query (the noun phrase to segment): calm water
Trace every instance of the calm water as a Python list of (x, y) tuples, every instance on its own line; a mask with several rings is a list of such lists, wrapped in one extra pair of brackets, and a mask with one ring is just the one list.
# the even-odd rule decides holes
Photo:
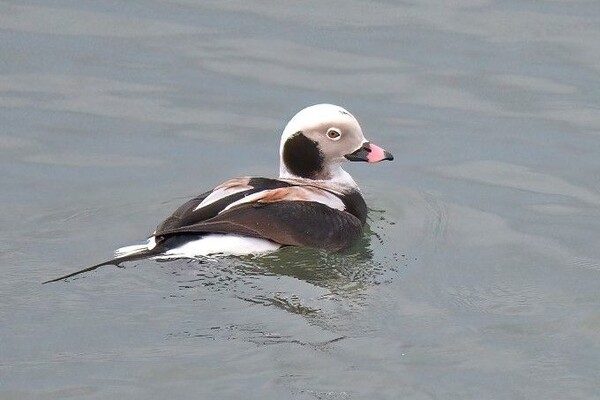
[[(591, 399), (600, 397), (600, 1), (459, 1), (379, 2), (343, 1), (307, 2), (133, 1), (6, 1), (0, 4), (0, 351), (0, 399), (186, 399)], [(278, 137), (288, 119), (303, 106), (321, 102), (340, 104), (358, 116), (367, 137), (396, 155), (394, 163), (347, 166), (362, 188), (371, 210), (366, 238), (344, 255), (289, 248), (267, 257), (198, 262), (140, 262), (122, 269), (105, 268), (73, 281), (41, 286), (40, 282), (110, 257), (114, 248), (141, 240), (182, 201), (232, 176), (278, 174)]]

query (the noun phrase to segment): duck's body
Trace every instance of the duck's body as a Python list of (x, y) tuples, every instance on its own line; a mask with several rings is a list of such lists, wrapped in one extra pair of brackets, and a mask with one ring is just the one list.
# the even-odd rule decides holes
[(106, 265), (152, 257), (159, 258), (199, 257), (217, 254), (230, 254), (237, 255), (275, 250), (282, 246), (301, 246), (336, 251), (347, 247), (362, 235), (362, 227), (366, 221), (367, 206), (357, 185), (350, 175), (340, 167), (343, 160), (375, 162), (394, 159), (390, 154), (366, 141), (356, 119), (341, 107), (325, 104), (305, 108), (288, 123), (282, 135), (280, 150), (280, 177), (276, 179), (259, 177), (245, 177), (231, 179), (185, 203), (159, 225), (146, 244), (123, 247), (117, 251), (114, 259), (50, 281), (59, 280)]
[(158, 226), (146, 245), (130, 246), (117, 250), (117, 256), (121, 257), (160, 248), (157, 258), (194, 257), (222, 254), (238, 255), (276, 250), (281, 246), (290, 245), (319, 248), (335, 251), (348, 247), (355, 239), (361, 235), (367, 212), (366, 204), (360, 192), (354, 188), (343, 191), (322, 181), (312, 181), (304, 179), (274, 179), (255, 177), (245, 177), (232, 179), (184, 204)]

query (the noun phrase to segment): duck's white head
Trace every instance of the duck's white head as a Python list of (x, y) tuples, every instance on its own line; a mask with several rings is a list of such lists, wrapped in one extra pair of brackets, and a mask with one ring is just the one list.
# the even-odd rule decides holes
[(366, 140), (359, 124), (355, 117), (342, 107), (330, 104), (318, 104), (306, 108), (297, 113), (287, 124), (282, 134), (280, 146), (280, 178), (301, 178), (317, 180), (348, 181), (355, 182), (341, 167), (342, 161), (363, 161), (374, 163), (384, 160), (393, 160), (393, 156), (388, 152)]

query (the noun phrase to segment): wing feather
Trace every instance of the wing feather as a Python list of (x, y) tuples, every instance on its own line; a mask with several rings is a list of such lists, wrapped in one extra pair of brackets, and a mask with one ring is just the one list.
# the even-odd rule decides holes
[(185, 233), (204, 233), (211, 232), (239, 234), (254, 237), (266, 238), (282, 245), (291, 245), (309, 247), (336, 251), (348, 247), (355, 240), (362, 235), (362, 224), (358, 218), (345, 211), (334, 209), (322, 203), (303, 201), (283, 201), (285, 202), (243, 204), (223, 212), (208, 220), (174, 228), (157, 231), (156, 236), (164, 237)]
[(263, 178), (253, 178), (246, 177), (242, 178), (234, 178), (218, 186), (211, 191), (206, 192), (185, 203), (181, 206), (170, 216), (166, 219), (157, 227), (156, 232), (165, 231), (176, 228), (190, 225), (213, 218), (231, 204), (257, 192), (290, 186), (292, 184), (275, 179)]

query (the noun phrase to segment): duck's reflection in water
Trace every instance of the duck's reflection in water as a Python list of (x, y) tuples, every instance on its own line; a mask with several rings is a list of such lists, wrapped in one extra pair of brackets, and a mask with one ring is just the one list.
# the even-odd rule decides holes
[[(304, 248), (286, 247), (272, 253), (259, 256), (231, 257), (186, 261), (181, 260), (165, 264), (164, 269), (176, 276), (177, 290), (171, 295), (186, 303), (199, 300), (198, 318), (190, 320), (185, 329), (173, 332), (168, 336), (175, 338), (185, 337), (204, 338), (214, 340), (237, 340), (248, 341), (261, 345), (293, 343), (322, 350), (347, 336), (372, 329), (364, 315), (369, 306), (371, 290), (374, 286), (387, 283), (398, 275), (398, 266), (406, 261), (390, 251), (390, 245), (397, 246), (386, 233), (391, 223), (385, 220), (381, 212), (372, 212), (375, 216), (365, 228), (363, 237), (350, 248), (340, 253), (331, 253)], [(268, 309), (283, 311), (287, 318)]]
[(308, 316), (314, 315), (324, 309), (324, 303), (330, 300), (348, 302), (355, 306), (359, 306), (368, 287), (381, 283), (387, 279), (385, 272), (395, 268), (395, 265), (385, 265), (380, 261), (375, 261), (372, 248), (372, 242), (379, 244), (379, 238), (369, 227), (365, 225), (365, 235), (350, 248), (342, 252), (336, 253), (297, 247), (286, 247), (270, 254), (240, 257), (224, 257), (189, 261), (183, 266), (179, 260), (174, 268), (172, 264), (168, 267), (177, 278), (179, 295), (187, 296), (201, 288), (231, 294), (242, 300), (280, 308), (292, 313)]

